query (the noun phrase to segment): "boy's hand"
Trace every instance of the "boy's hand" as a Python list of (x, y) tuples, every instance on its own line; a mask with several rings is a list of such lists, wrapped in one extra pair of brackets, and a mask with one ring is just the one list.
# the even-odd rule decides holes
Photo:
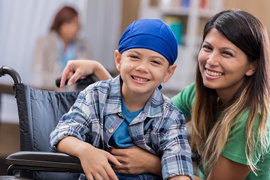
[(114, 156), (107, 152), (103, 150), (98, 149), (94, 147), (89, 144), (86, 144), (84, 148), (81, 149), (78, 155), (79, 160), (80, 159), (83, 170), (86, 175), (88, 180), (103, 180), (101, 179), (108, 180), (118, 180), (118, 179), (112, 168), (109, 163), (109, 161), (115, 165), (121, 165), (121, 164)]

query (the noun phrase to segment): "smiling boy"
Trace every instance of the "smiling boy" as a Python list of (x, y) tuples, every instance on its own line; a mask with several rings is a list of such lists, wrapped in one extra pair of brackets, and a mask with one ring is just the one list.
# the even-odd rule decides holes
[[(109, 162), (116, 166), (121, 166), (121, 163), (112, 155), (106, 151), (109, 148), (123, 148), (136, 145), (160, 157), (162, 166), (162, 175), (163, 179), (193, 179), (193, 173), (191, 157), (191, 151), (185, 133), (185, 120), (181, 111), (165, 96), (159, 90), (162, 82), (167, 82), (174, 73), (176, 66), (174, 63), (177, 58), (177, 43), (175, 37), (169, 27), (159, 19), (143, 19), (134, 22), (128, 27), (122, 35), (119, 41), (119, 47), (114, 56), (117, 70), (121, 73), (116, 77), (105, 81), (101, 81), (89, 86), (81, 92), (71, 110), (62, 117), (56, 128), (51, 134), (51, 146), (53, 150), (63, 152), (78, 157), (80, 160), (87, 179), (159, 179), (161, 178), (150, 173), (137, 175), (115, 174)], [(85, 177), (82, 174), (80, 179)]]

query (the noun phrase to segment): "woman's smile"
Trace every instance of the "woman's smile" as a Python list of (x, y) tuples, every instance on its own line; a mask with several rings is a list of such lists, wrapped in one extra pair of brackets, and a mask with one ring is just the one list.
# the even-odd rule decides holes
[(205, 74), (206, 78), (215, 79), (219, 78), (224, 75), (224, 73), (215, 71), (205, 68)]

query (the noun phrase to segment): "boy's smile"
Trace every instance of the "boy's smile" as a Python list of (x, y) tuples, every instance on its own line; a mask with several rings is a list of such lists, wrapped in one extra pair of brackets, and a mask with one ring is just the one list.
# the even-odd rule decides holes
[(169, 66), (169, 62), (160, 54), (154, 51), (147, 49), (129, 49), (121, 54), (116, 50), (115, 55), (116, 66), (121, 75), (123, 81), (122, 90), (122, 96), (125, 98), (136, 98), (138, 101), (138, 98), (142, 98), (146, 100), (150, 97), (152, 93), (161, 83), (169, 80), (175, 69), (176, 65)]
[(136, 83), (144, 83), (151, 80), (149, 80), (149, 79), (137, 76), (132, 76), (132, 77)]

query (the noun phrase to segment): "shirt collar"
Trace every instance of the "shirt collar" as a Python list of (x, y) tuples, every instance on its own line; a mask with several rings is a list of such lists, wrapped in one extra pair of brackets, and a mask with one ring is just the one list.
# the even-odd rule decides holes
[[(110, 106), (115, 106), (112, 108), (107, 108), (103, 115), (106, 115), (113, 114), (122, 112), (121, 107), (121, 96), (120, 87), (122, 83), (122, 80), (120, 75), (119, 75), (116, 77), (111, 79), (109, 83), (110, 88), (109, 91), (106, 104), (107, 103)], [(162, 93), (157, 88), (152, 94), (148, 101), (147, 102), (143, 110), (140, 114), (146, 117), (157, 117), (162, 116), (162, 115), (164, 100)]]

